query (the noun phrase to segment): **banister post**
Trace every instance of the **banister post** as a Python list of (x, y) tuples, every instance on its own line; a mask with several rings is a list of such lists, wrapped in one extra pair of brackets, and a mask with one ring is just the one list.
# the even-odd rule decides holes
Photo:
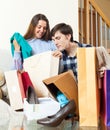
[(86, 26), (84, 27), (86, 27), (85, 31), (86, 31), (85, 35), (85, 39), (86, 43), (89, 43), (90, 45), (90, 32), (89, 27), (90, 29), (89, 20), (89, 0), (84, 0), (84, 7), (85, 13), (83, 14), (85, 14), (84, 18), (85, 16), (85, 20), (86, 24), (85, 22)]

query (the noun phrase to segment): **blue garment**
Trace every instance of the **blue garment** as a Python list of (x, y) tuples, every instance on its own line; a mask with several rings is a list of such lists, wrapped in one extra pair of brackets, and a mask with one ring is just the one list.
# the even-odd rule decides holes
[(20, 46), (22, 58), (24, 59), (31, 56), (32, 54), (32, 48), (31, 47), (20, 33), (14, 33), (10, 40), (11, 46), (12, 55), (14, 56), (14, 48), (13, 41), (15, 38), (17, 42)]
[(56, 98), (60, 104), (61, 107), (65, 106), (69, 101), (64, 94), (59, 91), (58, 90)]

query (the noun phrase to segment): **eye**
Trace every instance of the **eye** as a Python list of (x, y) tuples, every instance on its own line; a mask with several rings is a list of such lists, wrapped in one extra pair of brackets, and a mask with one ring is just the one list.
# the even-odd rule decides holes
[(42, 29), (46, 31), (48, 29), (46, 27), (42, 27), (44, 28)]
[(39, 26), (36, 28), (40, 29), (42, 27)]
[(56, 37), (57, 40), (60, 40), (62, 38), (60, 37)]
[(39, 29), (43, 28), (43, 30), (47, 30), (47, 28), (45, 27), (43, 27), (39, 25), (36, 27)]
[(35, 27), (39, 28), (37, 29), (40, 29), (42, 27), (39, 25)]

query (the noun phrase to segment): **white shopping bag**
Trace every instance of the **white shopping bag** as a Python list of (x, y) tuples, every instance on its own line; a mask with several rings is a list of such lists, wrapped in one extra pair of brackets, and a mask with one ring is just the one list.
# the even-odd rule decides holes
[(42, 98), (38, 98), (39, 102), (39, 104), (29, 104), (26, 99), (25, 97), (24, 100), (24, 108), (23, 106), (24, 110), (24, 114), (26, 115), (28, 121), (29, 120), (38, 119), (46, 117), (52, 115), (56, 114), (60, 109), (60, 103), (59, 103), (55, 100), (51, 98), (44, 97)]
[(54, 76), (58, 74), (59, 64), (59, 58), (57, 57), (52, 56), (52, 51), (48, 51), (46, 52), (45, 52), (31, 56), (31, 57), (24, 59), (24, 63), (23, 66), (25, 71), (27, 71), (35, 88), (35, 90), (37, 94), (38, 97), (48, 97), (50, 94), (47, 88), (42, 81), (44, 79), (48, 78), (52, 76)]
[(21, 90), (20, 83), (18, 77), (18, 72), (15, 70), (9, 70), (11, 71), (6, 71), (5, 74), (6, 83), (8, 91), (10, 103), (11, 107), (15, 110), (23, 109), (23, 102)]

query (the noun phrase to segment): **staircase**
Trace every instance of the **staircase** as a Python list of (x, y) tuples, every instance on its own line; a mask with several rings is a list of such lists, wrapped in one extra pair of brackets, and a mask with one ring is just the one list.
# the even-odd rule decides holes
[(100, 8), (97, 4), (95, 0), (79, 0), (79, 41), (82, 43), (88, 43), (94, 46), (104, 46), (108, 51), (110, 54), (110, 25), (110, 21)]

